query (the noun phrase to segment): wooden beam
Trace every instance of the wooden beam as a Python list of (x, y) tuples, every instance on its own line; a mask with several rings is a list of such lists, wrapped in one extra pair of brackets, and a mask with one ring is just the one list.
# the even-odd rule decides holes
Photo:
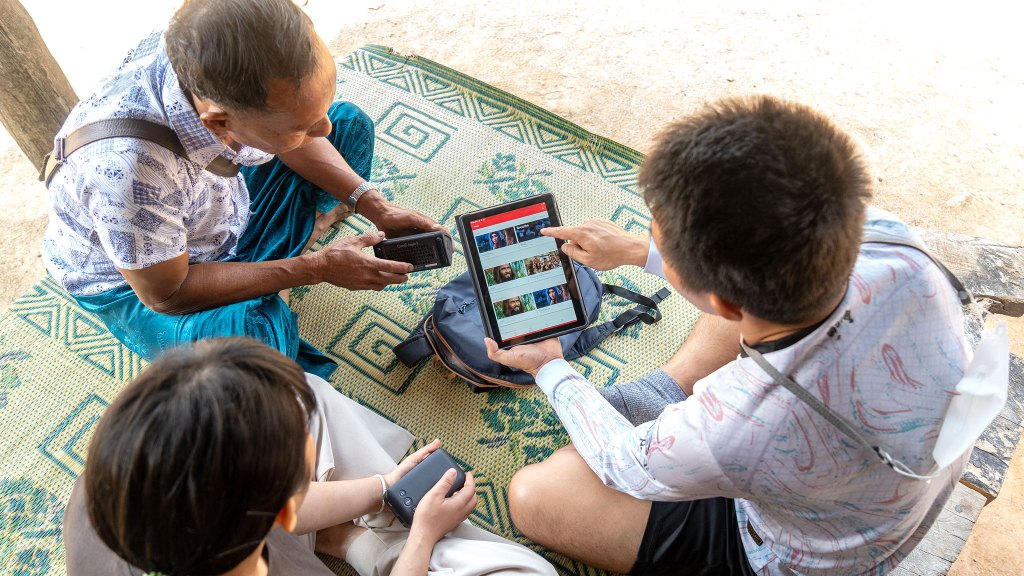
[(0, 0), (0, 120), (29, 160), (37, 167), (41, 166), (44, 156), (53, 148), (53, 138), (78, 99), (64, 73), (45, 45), (30, 15), (18, 0)]
[(984, 497), (961, 484), (957, 484), (940, 514), (923, 539), (917, 546), (890, 574), (894, 576), (933, 576), (946, 574), (963, 547), (985, 503)]
[(1024, 248), (966, 235), (950, 234), (926, 229), (914, 228), (934, 255), (945, 264), (977, 298), (989, 300), (989, 312), (1016, 317), (1024, 316)]

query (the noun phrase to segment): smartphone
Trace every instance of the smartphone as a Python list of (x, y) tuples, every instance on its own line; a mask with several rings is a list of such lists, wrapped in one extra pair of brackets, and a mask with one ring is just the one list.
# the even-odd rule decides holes
[(445, 497), (449, 497), (464, 486), (466, 477), (465, 473), (450, 455), (444, 450), (439, 448), (433, 452), (386, 490), (385, 501), (395, 515), (406, 528), (411, 527), (415, 511), (420, 501), (427, 492), (435, 486), (447, 470), (454, 468), (457, 473), (454, 483)]
[(433, 231), (424, 233), (384, 240), (373, 246), (375, 256), (382, 259), (405, 262), (413, 264), (413, 272), (450, 266), (452, 262), (452, 238), (446, 231)]

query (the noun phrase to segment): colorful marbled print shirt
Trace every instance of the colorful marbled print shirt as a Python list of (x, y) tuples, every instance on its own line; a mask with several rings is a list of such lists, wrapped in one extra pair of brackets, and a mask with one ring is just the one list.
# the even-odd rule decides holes
[[(605, 402), (590, 383), (563, 361), (550, 362), (536, 377), (583, 458), (607, 485), (639, 498), (666, 502), (719, 496), (736, 498), (739, 527), (746, 528), (748, 521), (765, 542), (758, 546), (744, 528), (740, 530), (751, 566), (761, 574), (879, 574), (891, 570), (924, 537), (962, 473), (966, 455), (927, 483), (898, 475), (774, 381), (749, 358), (740, 357), (697, 383), (692, 396), (667, 408), (658, 419), (635, 428)], [(924, 253), (906, 247), (868, 242), (862, 246), (843, 301), (823, 324), (791, 346), (763, 354), (767, 360), (881, 446), (922, 475), (934, 465), (931, 454), (947, 406), (972, 354), (964, 336), (961, 306), (946, 279)], [(889, 214), (870, 209), (866, 226), (899, 237), (910, 237), (911, 231)]]

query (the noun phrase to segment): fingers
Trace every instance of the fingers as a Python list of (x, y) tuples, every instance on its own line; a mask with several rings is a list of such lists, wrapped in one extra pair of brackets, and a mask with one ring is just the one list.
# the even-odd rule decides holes
[[(467, 472), (463, 487), (450, 497), (453, 503), (464, 509), (464, 513), (467, 514), (474, 508), (476, 503), (475, 480), (471, 472)], [(454, 472), (453, 469), (448, 472)], [(451, 483), (448, 487), (450, 490)], [(455, 475), (453, 473), (453, 481)]]
[(454, 483), (457, 473), (454, 468), (449, 468), (433, 487), (429, 490), (428, 495), (437, 498), (444, 499)]
[(406, 282), (409, 277), (405, 274), (399, 274), (380, 272), (379, 274), (382, 284), (376, 289), (382, 289), (389, 285), (400, 284)]
[(563, 253), (564, 253), (572, 259), (577, 260), (579, 259), (580, 253), (582, 251), (579, 244), (571, 243), (564, 243), (561, 247)]
[(408, 457), (408, 460), (412, 461), (414, 465), (423, 461), (428, 455), (436, 450), (440, 447), (441, 443), (440, 439), (435, 438), (432, 442), (421, 448)]
[(410, 273), (413, 269), (413, 265), (409, 263), (391, 260), (387, 260), (371, 257), (371, 263), (378, 271), (384, 274), (403, 275)]
[(395, 468), (392, 472), (388, 474), (386, 479), (389, 486), (393, 484), (410, 470), (421, 462), (431, 453), (440, 447), (441, 443), (440, 439), (435, 439), (430, 443), (403, 459)]
[(540, 231), (542, 235), (557, 238), (564, 240), (576, 240), (579, 236), (581, 230), (577, 227), (549, 227), (544, 228)]
[(497, 343), (492, 339), (488, 337), (485, 337), (484, 342), (488, 357), (494, 361), (504, 364), (502, 361), (507, 353), (505, 350), (499, 350)]
[(359, 235), (351, 238), (350, 242), (353, 244), (355, 249), (359, 249), (372, 246), (377, 244), (385, 239), (385, 234), (380, 231), (375, 231)]

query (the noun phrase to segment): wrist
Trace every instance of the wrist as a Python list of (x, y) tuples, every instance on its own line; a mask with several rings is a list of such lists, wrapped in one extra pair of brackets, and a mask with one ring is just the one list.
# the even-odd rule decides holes
[(443, 537), (443, 534), (434, 534), (430, 527), (426, 525), (430, 523), (421, 522), (420, 524), (413, 523), (405, 546), (415, 549), (420, 547), (431, 550), (436, 543)]
[(535, 379), (542, 372), (544, 368), (552, 362), (557, 360), (561, 360), (565, 359), (561, 356), (549, 356), (544, 359), (533, 369), (528, 371)]
[(353, 210), (357, 213), (365, 217), (375, 224), (380, 217), (391, 205), (377, 188), (373, 188), (368, 190), (359, 197)]
[(315, 285), (325, 281), (323, 270), (323, 255), (320, 250), (315, 252), (308, 252), (297, 257), (300, 262), (302, 262), (305, 273), (303, 276), (305, 280), (301, 285)]
[(647, 264), (650, 245), (650, 238), (646, 236), (633, 236), (629, 253), (629, 259), (628, 264), (643, 267)]
[(375, 492), (375, 499), (379, 499), (379, 505), (375, 504), (372, 509), (373, 513), (379, 514), (385, 511), (386, 505), (386, 496), (387, 490), (391, 483), (381, 474), (375, 474), (373, 478), (373, 485)]
[(545, 394), (550, 395), (556, 385), (567, 377), (573, 374), (578, 374), (572, 366), (562, 358), (551, 360), (541, 368), (535, 376), (535, 380), (537, 387), (541, 389)]
[(360, 183), (348, 196), (345, 200), (345, 202), (352, 211), (358, 213), (358, 206), (363, 196), (378, 189), (377, 185), (368, 180)]

